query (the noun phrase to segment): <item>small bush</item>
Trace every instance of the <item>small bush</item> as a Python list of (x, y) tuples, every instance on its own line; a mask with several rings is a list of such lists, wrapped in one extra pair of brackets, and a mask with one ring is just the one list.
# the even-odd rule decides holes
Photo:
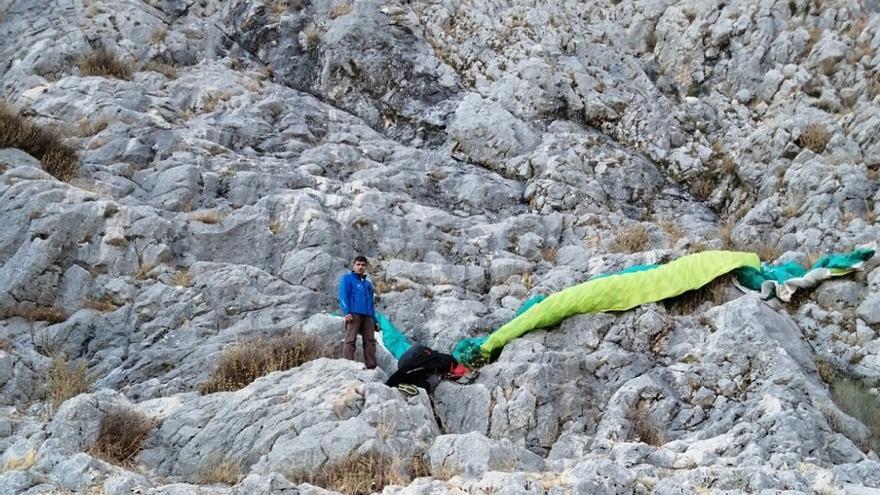
[(134, 459), (150, 432), (155, 427), (155, 422), (143, 414), (133, 409), (121, 408), (109, 411), (103, 415), (100, 425), (99, 436), (89, 450), (91, 455), (122, 466), (130, 466), (134, 464)]
[(818, 154), (824, 151), (831, 137), (829, 131), (821, 124), (815, 122), (810, 124), (804, 129), (799, 138), (799, 144), (803, 147), (807, 148)]
[(202, 394), (241, 389), (260, 377), (275, 371), (290, 369), (320, 357), (337, 357), (340, 350), (323, 347), (317, 338), (296, 332), (292, 332), (285, 335), (269, 338), (258, 338), (254, 340), (237, 344), (226, 350), (221, 354), (217, 369), (208, 381), (198, 386)]
[(49, 371), (49, 398), (54, 411), (65, 401), (82, 393), (87, 393), (93, 383), (88, 374), (87, 363), (83, 360), (71, 361), (65, 356), (57, 356), (53, 358)]
[(130, 80), (133, 71), (130, 64), (120, 61), (112, 51), (102, 48), (81, 56), (79, 62), (79, 68), (82, 76), (97, 76), (120, 79), (121, 80)]
[(374, 452), (365, 454), (353, 453), (338, 461), (324, 465), (321, 469), (311, 475), (299, 472), (293, 472), (288, 477), (293, 483), (300, 483), (304, 482), (348, 495), (368, 495), (375, 492), (380, 492), (388, 485), (407, 485), (413, 478), (430, 475), (428, 468), (418, 457), (407, 461), (395, 458), (390, 458)]
[(644, 225), (640, 224), (635, 224), (623, 229), (620, 233), (616, 235), (611, 246), (612, 252), (625, 253), (633, 253), (642, 251), (649, 245), (649, 236), (648, 231)]
[(214, 458), (206, 465), (199, 472), (197, 481), (201, 484), (208, 484), (221, 483), (229, 485), (236, 485), (241, 477), (241, 469), (238, 463), (221, 456), (214, 456)]
[(27, 119), (12, 111), (4, 102), (0, 101), (0, 148), (9, 147), (18, 148), (37, 158), (47, 172), (62, 181), (68, 181), (74, 177), (79, 167), (79, 160), (73, 148), (63, 144), (63, 137), (55, 130), (38, 126)]
[(688, 182), (690, 191), (698, 200), (707, 200), (715, 190), (717, 187), (717, 183), (713, 178), (706, 174), (704, 174), (691, 181)]

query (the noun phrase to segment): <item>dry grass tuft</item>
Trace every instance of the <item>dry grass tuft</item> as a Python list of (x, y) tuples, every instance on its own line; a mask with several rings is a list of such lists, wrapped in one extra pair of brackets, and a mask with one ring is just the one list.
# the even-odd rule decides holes
[(259, 338), (246, 342), (238, 343), (223, 351), (220, 357), (217, 369), (208, 381), (199, 385), (199, 391), (203, 394), (241, 389), (260, 377), (275, 371), (287, 370), (320, 357), (337, 357), (340, 349), (324, 347), (317, 338), (303, 334), (297, 331), (293, 331), (284, 335), (268, 338)]
[(322, 31), (320, 27), (315, 23), (310, 23), (302, 30), (299, 36), (299, 41), (301, 48), (305, 51), (310, 51), (317, 47), (321, 39)]
[(728, 288), (733, 285), (734, 275), (727, 274), (717, 278), (708, 284), (698, 289), (686, 292), (678, 296), (664, 300), (663, 304), (668, 313), (675, 315), (687, 315), (692, 314), (699, 309), (702, 304), (710, 300), (714, 307), (727, 301)]
[(148, 263), (140, 262), (138, 269), (134, 276), (138, 280), (146, 280), (152, 278), (150, 274), (156, 267), (156, 265)]
[(780, 251), (776, 246), (768, 242), (764, 242), (752, 247), (749, 249), (745, 249), (746, 251), (750, 250), (756, 253), (762, 261), (769, 262), (775, 261), (782, 253)]
[(715, 190), (717, 185), (715, 181), (707, 174), (704, 174), (689, 182), (689, 190), (698, 200), (707, 200)]
[(880, 93), (880, 73), (873, 73), (868, 77), (867, 91), (869, 98), (872, 100), (877, 97)]
[(145, 69), (162, 74), (167, 78), (172, 80), (177, 78), (177, 69), (172, 65), (158, 60), (154, 60), (146, 63), (144, 67)]
[(73, 148), (63, 144), (63, 138), (56, 130), (39, 126), (15, 112), (4, 102), (0, 100), (0, 148), (9, 147), (18, 148), (37, 158), (47, 172), (62, 181), (68, 181), (74, 177), (79, 167), (79, 160)]
[(93, 380), (89, 377), (88, 372), (87, 364), (84, 360), (70, 361), (67, 357), (62, 355), (53, 358), (49, 371), (48, 383), (49, 389), (49, 398), (54, 411), (65, 401), (82, 393), (86, 393), (90, 389)]
[(647, 228), (641, 224), (635, 224), (624, 228), (621, 232), (616, 235), (611, 246), (611, 251), (619, 253), (633, 253), (643, 251), (649, 245), (649, 234)]
[(176, 286), (181, 287), (191, 287), (194, 282), (194, 275), (186, 268), (180, 268), (172, 275), (171, 279), (171, 283)]
[(114, 303), (107, 297), (101, 297), (103, 298), (95, 299), (89, 298), (83, 301), (82, 307), (86, 309), (91, 309), (96, 310), (102, 313), (108, 313), (114, 311), (120, 307)]
[(632, 439), (654, 446), (660, 446), (664, 444), (666, 435), (661, 426), (657, 424), (648, 414), (649, 406), (646, 401), (640, 400), (627, 411), (627, 418), (631, 424)]
[(8, 352), (12, 350), (13, 346), (13, 345), (10, 340), (4, 337), (0, 337), (0, 351)]
[(829, 131), (821, 124), (814, 122), (805, 127), (798, 140), (801, 147), (805, 147), (820, 155), (825, 149), (831, 137)]
[(20, 457), (12, 457), (7, 459), (7, 460), (0, 469), (0, 473), (11, 471), (27, 471), (36, 465), (37, 455), (36, 449), (29, 449), (25, 454)]
[(684, 232), (679, 225), (673, 222), (669, 221), (661, 221), (659, 225), (666, 235), (668, 247), (672, 247), (684, 236)]
[(67, 312), (61, 308), (57, 307), (41, 306), (35, 306), (28, 304), (15, 304), (3, 309), (0, 313), (0, 317), (7, 318), (19, 317), (24, 319), (29, 322), (45, 321), (51, 324), (56, 324), (67, 320), (69, 316)]
[(96, 76), (126, 80), (130, 80), (133, 70), (130, 64), (122, 61), (112, 51), (102, 48), (81, 56), (79, 62), (79, 68), (82, 76)]
[(103, 117), (92, 120), (84, 117), (79, 120), (77, 124), (76, 133), (81, 138), (93, 136), (106, 129), (109, 125), (109, 120)]
[(164, 26), (154, 30), (151, 36), (151, 41), (153, 45), (159, 45), (163, 44), (166, 38), (167, 34), (167, 30)]
[(233, 485), (237, 484), (241, 477), (241, 468), (238, 463), (229, 459), (219, 455), (215, 455), (211, 461), (199, 471), (198, 480), (199, 484), (209, 484), (220, 483), (229, 485)]
[(305, 473), (294, 471), (288, 477), (293, 483), (300, 483), (304, 482), (348, 495), (368, 495), (375, 492), (380, 492), (388, 485), (408, 485), (414, 478), (431, 475), (428, 466), (419, 458), (414, 458), (408, 461), (400, 459), (387, 457), (377, 453), (373, 452), (365, 454), (353, 453), (342, 459), (333, 463), (328, 463), (315, 473), (310, 475)]
[(188, 216), (193, 220), (207, 224), (216, 224), (222, 222), (224, 217), (222, 213), (218, 211), (214, 210), (201, 210), (193, 212)]
[(134, 459), (150, 432), (155, 427), (156, 422), (138, 411), (131, 409), (122, 408), (109, 411), (102, 416), (98, 438), (88, 451), (91, 455), (122, 466), (131, 466), (135, 464)]
[(542, 249), (542, 258), (546, 261), (550, 263), (555, 263), (557, 258), (557, 248), (554, 246), (547, 246)]
[(352, 7), (351, 3), (343, 1), (334, 5), (329, 14), (329, 18), (333, 19), (347, 15), (352, 12)]

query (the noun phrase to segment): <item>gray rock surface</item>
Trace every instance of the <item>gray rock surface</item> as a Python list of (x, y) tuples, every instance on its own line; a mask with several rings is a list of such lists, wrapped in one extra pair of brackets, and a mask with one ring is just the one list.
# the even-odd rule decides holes
[[(875, 242), (880, 234), (880, 113), (880, 10), (871, 2), (746, 1), (488, 2), (128, 0), (0, 1), (0, 99), (76, 149), (81, 163), (74, 179), (63, 183), (42, 169), (37, 150), (0, 147), (0, 492), (33, 494), (97, 490), (162, 494), (331, 493), (301, 481), (351, 454), (381, 455), (398, 463), (384, 494), (503, 493), (867, 492), (880, 489), (878, 436), (835, 389), (844, 377), (875, 399), (880, 375), (880, 268), (870, 259), (863, 273), (827, 282), (785, 305), (723, 288), (614, 314), (580, 315), (515, 340), (469, 386), (444, 381), (432, 395), (406, 396), (381, 384), (397, 367), (392, 354), (379, 349), (380, 370), (326, 357), (262, 377), (239, 391), (199, 395), (198, 388), (216, 371), (221, 354), (234, 344), (301, 330), (330, 350), (343, 338), (334, 289), (355, 253), (369, 256), (379, 309), (413, 340), (447, 352), (459, 339), (486, 333), (510, 320), (524, 300), (637, 264), (661, 263), (704, 248), (755, 251), (766, 261), (813, 261), (817, 256)], [(132, 466), (115, 466), (89, 455), (104, 413), (116, 407), (130, 407), (160, 421)], [(60, 358), (87, 364), (89, 390), (52, 407)], [(129, 78), (90, 73), (88, 55), (104, 49), (130, 70)], [(220, 462), (237, 470), (230, 485), (208, 482), (204, 471)], [(404, 470), (417, 458), (427, 464), (432, 476), (414, 479)]]

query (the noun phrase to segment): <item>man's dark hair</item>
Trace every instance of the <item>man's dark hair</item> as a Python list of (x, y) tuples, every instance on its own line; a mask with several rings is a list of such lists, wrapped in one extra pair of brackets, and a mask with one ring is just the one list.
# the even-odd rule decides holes
[(366, 264), (368, 264), (368, 261), (366, 257), (362, 255), (359, 255), (354, 258), (354, 262), (362, 262)]

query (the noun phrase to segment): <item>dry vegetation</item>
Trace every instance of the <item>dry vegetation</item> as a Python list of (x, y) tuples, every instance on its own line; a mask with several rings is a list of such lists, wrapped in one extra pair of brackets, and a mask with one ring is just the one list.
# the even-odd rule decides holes
[(82, 76), (96, 76), (126, 80), (130, 80), (133, 70), (131, 65), (120, 60), (112, 51), (105, 49), (99, 49), (91, 52), (80, 57), (78, 65)]
[(122, 466), (134, 466), (134, 459), (150, 432), (155, 426), (155, 421), (136, 410), (124, 408), (109, 411), (103, 415), (100, 425), (99, 436), (89, 450), (91, 455)]
[(88, 372), (87, 363), (83, 360), (70, 361), (66, 356), (57, 356), (53, 358), (49, 371), (48, 383), (49, 391), (49, 398), (54, 411), (66, 400), (82, 393), (86, 393), (90, 389), (93, 380), (89, 377)]
[(161, 27), (152, 32), (151, 38), (152, 45), (159, 45), (163, 44), (166, 38), (167, 34), (167, 28)]
[(89, 298), (83, 301), (82, 307), (86, 309), (91, 309), (96, 310), (102, 313), (108, 313), (114, 311), (120, 307), (106, 297), (102, 297), (97, 299)]
[(624, 228), (615, 237), (611, 247), (612, 252), (623, 253), (633, 253), (643, 251), (648, 247), (649, 241), (649, 234), (647, 228), (641, 224), (635, 224)]
[(173, 274), (171, 278), (171, 282), (174, 286), (183, 287), (191, 287), (194, 282), (194, 275), (186, 268), (180, 268)]
[(864, 450), (880, 451), (880, 397), (873, 393), (869, 384), (862, 380), (838, 370), (825, 360), (819, 359), (815, 362), (820, 376), (828, 385), (832, 400), (845, 413), (856, 418), (866, 426), (867, 426), (871, 433), (866, 445), (859, 445)]
[(293, 471), (288, 477), (295, 483), (305, 482), (348, 495), (368, 495), (375, 492), (381, 492), (386, 485), (408, 485), (412, 479), (430, 475), (428, 468), (420, 458), (414, 458), (408, 461), (390, 458), (377, 453), (372, 452), (365, 454), (353, 453), (336, 462), (327, 464), (315, 473), (309, 475), (305, 473)]
[(19, 303), (7, 307), (0, 311), (0, 317), (5, 318), (10, 318), (19, 317), (24, 319), (29, 322), (45, 321), (51, 324), (56, 324), (67, 320), (69, 316), (67, 312), (60, 307), (36, 306), (29, 304)]
[(85, 117), (78, 121), (76, 129), (76, 135), (82, 138), (94, 136), (108, 127), (110, 122), (107, 118), (98, 118), (93, 120)]
[(673, 247), (680, 239), (684, 237), (684, 232), (681, 227), (677, 224), (671, 221), (660, 221), (659, 225), (666, 235), (668, 247)]
[(667, 299), (661, 302), (669, 313), (675, 315), (686, 315), (691, 314), (698, 310), (703, 303), (710, 301), (713, 307), (727, 302), (728, 289), (733, 285), (734, 275), (727, 274), (715, 279), (701, 288), (689, 291), (673, 298)]
[(557, 255), (557, 248), (554, 246), (547, 246), (542, 249), (542, 258), (546, 261), (552, 264), (556, 263)]
[(314, 22), (308, 24), (301, 32), (299, 38), (299, 42), (302, 49), (306, 51), (310, 51), (316, 47), (320, 41), (322, 33), (321, 28)]
[(825, 149), (829, 141), (831, 136), (828, 130), (821, 124), (814, 122), (805, 127), (798, 140), (800, 145), (809, 149), (816, 153), (822, 153)]
[(236, 485), (241, 477), (241, 469), (238, 463), (222, 456), (216, 455), (212, 460), (199, 471), (198, 477), (197, 481), (201, 484), (211, 484), (220, 483), (230, 485)]
[(27, 471), (36, 465), (37, 453), (35, 449), (30, 449), (20, 457), (15, 456), (9, 457), (0, 469), (0, 473), (11, 471)]
[(39, 160), (46, 171), (60, 180), (68, 181), (74, 177), (79, 167), (79, 160), (73, 148), (63, 143), (63, 138), (56, 130), (39, 126), (15, 112), (4, 102), (0, 99), (0, 148), (8, 147), (21, 149)]
[(216, 224), (222, 222), (224, 217), (222, 213), (218, 211), (214, 210), (201, 210), (193, 212), (188, 216), (193, 220), (207, 224)]
[(320, 357), (338, 357), (340, 349), (324, 347), (317, 338), (303, 334), (297, 331), (292, 331), (284, 335), (268, 338), (258, 338), (251, 341), (238, 343), (227, 349), (221, 354), (217, 369), (208, 381), (199, 385), (199, 391), (204, 394), (241, 389), (260, 377), (275, 371), (290, 369)]
[(172, 65), (158, 60), (154, 60), (146, 63), (144, 67), (145, 69), (162, 74), (169, 79), (177, 79), (177, 69)]
[(352, 4), (344, 1), (336, 4), (330, 11), (329, 16), (332, 19), (347, 15), (352, 11)]
[(661, 425), (659, 425), (648, 415), (649, 407), (646, 401), (640, 400), (627, 410), (627, 418), (631, 424), (631, 440), (640, 441), (653, 446), (662, 446), (665, 442), (665, 434)]

